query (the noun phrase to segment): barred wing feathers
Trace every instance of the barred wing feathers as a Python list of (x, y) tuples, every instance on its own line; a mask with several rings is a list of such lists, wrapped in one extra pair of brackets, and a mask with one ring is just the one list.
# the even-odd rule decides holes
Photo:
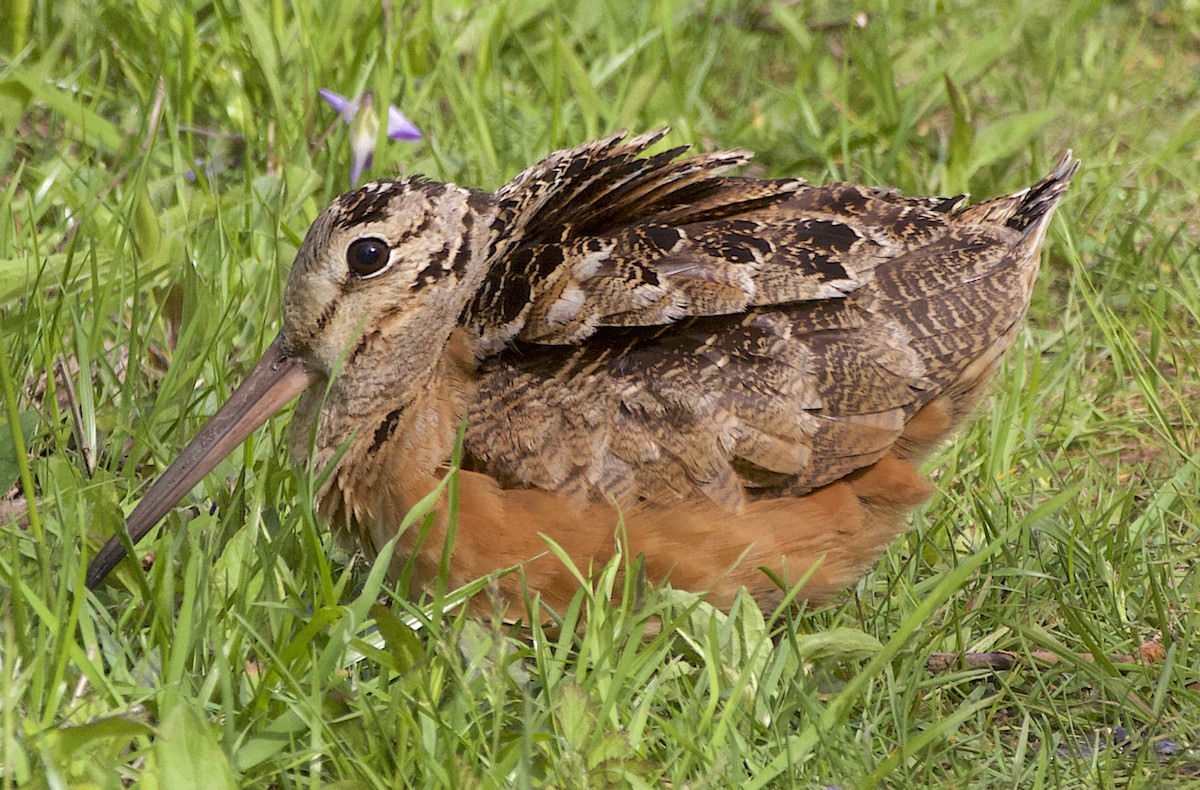
[(701, 494), (732, 509), (762, 497), (797, 495), (821, 487), (903, 448), (905, 428), (924, 405), (936, 400), (954, 422), (972, 407), (1013, 338), (1028, 301), (1047, 223), (1077, 164), (1069, 155), (1038, 185), (1005, 198), (965, 207), (962, 198), (906, 198), (891, 192), (844, 184), (810, 186), (794, 180), (760, 180), (717, 175), (745, 159), (741, 154), (712, 154), (673, 162), (679, 151), (640, 157), (660, 135), (608, 139), (554, 156), (524, 173), (500, 193), (507, 204), (495, 226), (494, 267), (463, 319), (484, 341), (478, 393), (468, 425), (467, 452), (504, 485), (576, 492), (581, 499), (614, 498), (621, 503)]

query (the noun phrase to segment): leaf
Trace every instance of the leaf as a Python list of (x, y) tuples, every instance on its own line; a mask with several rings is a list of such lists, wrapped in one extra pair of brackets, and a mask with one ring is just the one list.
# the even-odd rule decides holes
[(209, 724), (194, 707), (182, 702), (175, 705), (164, 721), (154, 745), (159, 786), (176, 790), (204, 790), (208, 788), (229, 788), (235, 790), (238, 786), (234, 773)]
[(0, 306), (20, 298), (33, 295), (35, 286), (48, 286), (57, 284), (60, 275), (67, 262), (67, 255), (60, 253), (47, 255), (42, 259), (44, 268), (31, 258), (26, 256), (15, 258), (0, 258)]
[(974, 153), (967, 175), (972, 175), (979, 170), (995, 162), (1012, 155), (1040, 133), (1043, 128), (1058, 116), (1058, 111), (1053, 108), (1019, 113), (979, 129), (975, 136)]
[(598, 125), (601, 103), (590, 75), (580, 59), (561, 38), (555, 37), (554, 50), (558, 63), (558, 67), (563, 69), (574, 96), (579, 105), (589, 136), (594, 136)]
[[(17, 456), (15, 436), (7, 420), (0, 419), (0, 496), (3, 491), (7, 491), (18, 478), (20, 473), (19, 460)], [(40, 415), (35, 411), (24, 411), (19, 414), (18, 426), (26, 448), (29, 444), (29, 438), (36, 434), (40, 421)]]
[(371, 607), (370, 612), (388, 649), (395, 659), (398, 670), (404, 672), (411, 668), (423, 652), (422, 643), (413, 630), (395, 617), (387, 607), (377, 604)]
[(159, 216), (146, 188), (142, 187), (139, 191), (134, 217), (134, 234), (140, 254), (143, 258), (150, 259), (154, 258), (160, 250), (162, 245), (162, 233)]
[(70, 90), (56, 87), (41, 76), (25, 70), (17, 69), (12, 72), (14, 79), (49, 108), (60, 115), (82, 133), (82, 139), (94, 140), (110, 151), (120, 150), (125, 142), (125, 134), (114, 124), (85, 105), (79, 96)]
[(827, 659), (864, 659), (876, 655), (882, 648), (882, 643), (874, 637), (859, 630), (847, 628), (839, 628), (810, 634), (798, 635), (795, 640), (797, 651), (807, 662)]
[(294, 710), (287, 709), (264, 728), (258, 729), (255, 735), (246, 740), (237, 750), (235, 757), (237, 767), (243, 771), (249, 770), (259, 765), (285, 749), (293, 747), (296, 742), (301, 740), (311, 729), (309, 723)]
[(595, 733), (596, 721), (593, 702), (582, 688), (574, 681), (564, 681), (555, 690), (555, 716), (558, 722), (561, 736), (570, 749), (581, 751)]
[(964, 91), (946, 74), (944, 78), (944, 84), (952, 113), (952, 125), (947, 147), (947, 166), (948, 172), (943, 190), (948, 193), (955, 194), (966, 190), (967, 181), (964, 169), (970, 159), (972, 143), (974, 136), (969, 101)]
[(17, 128), (25, 111), (31, 96), (31, 92), (16, 80), (0, 80), (0, 129), (13, 130)]
[(120, 716), (113, 716), (89, 722), (81, 725), (61, 728), (57, 734), (58, 753), (65, 759), (70, 759), (80, 750), (85, 748), (100, 740), (109, 739), (118, 739), (127, 742), (138, 736), (153, 734), (153, 729), (144, 723)]

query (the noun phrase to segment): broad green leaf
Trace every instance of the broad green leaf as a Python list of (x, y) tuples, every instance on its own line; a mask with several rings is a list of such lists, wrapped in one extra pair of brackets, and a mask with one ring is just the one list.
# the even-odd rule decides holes
[(79, 725), (60, 728), (57, 733), (58, 749), (62, 756), (69, 759), (78, 750), (84, 749), (101, 740), (114, 739), (122, 741), (126, 744), (135, 737), (153, 734), (153, 729), (145, 723), (121, 716), (113, 716), (96, 720)]
[(158, 779), (161, 787), (173, 790), (218, 790), (222, 788), (237, 789), (238, 782), (212, 727), (191, 704), (182, 701), (173, 707), (163, 722), (154, 746), (157, 761)]
[(796, 651), (807, 661), (816, 661), (826, 659), (863, 659), (872, 657), (882, 649), (882, 643), (874, 637), (861, 631), (848, 628), (835, 628), (814, 633), (795, 636)]

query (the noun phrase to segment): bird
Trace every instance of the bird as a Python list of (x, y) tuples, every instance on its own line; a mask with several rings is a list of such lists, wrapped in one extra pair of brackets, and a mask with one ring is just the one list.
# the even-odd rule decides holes
[[(334, 535), (374, 556), (396, 538), (388, 573), (430, 589), (443, 571), (451, 588), (494, 574), (490, 607), (517, 608), (530, 592), (552, 608), (567, 605), (585, 574), (623, 551), (640, 558), (645, 576), (728, 607), (743, 588), (766, 611), (784, 599), (793, 584), (804, 601), (823, 603), (857, 581), (934, 491), (919, 463), (977, 408), (1027, 312), (1050, 219), (1079, 165), (1069, 150), (1042, 181), (1010, 195), (972, 204), (965, 197), (909, 197), (889, 188), (729, 174), (752, 157), (742, 149), (689, 155), (686, 145), (653, 152), (668, 130), (632, 136), (622, 133), (550, 154), (494, 193), (416, 177), (376, 180), (335, 199), (312, 223), (295, 257), (283, 297), (282, 329), (247, 378), (147, 492), (124, 525), (134, 544), (251, 432), (298, 396), (288, 444), (292, 462), (327, 472), (315, 504)], [(453, 540), (445, 490), (434, 503), (431, 527), (397, 533), (406, 513), (436, 490), (448, 474), (458, 475)], [(95, 589), (126, 552), (115, 535), (91, 562), (85, 581)]]

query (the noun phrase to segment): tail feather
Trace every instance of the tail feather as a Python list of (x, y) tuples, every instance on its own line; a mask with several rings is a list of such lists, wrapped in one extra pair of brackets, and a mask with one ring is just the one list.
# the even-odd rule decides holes
[(1059, 161), (1051, 173), (1026, 191), (1012, 215), (1005, 224), (1009, 227), (1021, 231), (1026, 231), (1047, 219), (1065, 192), (1080, 163), (1069, 149)]
[(1062, 197), (1079, 165), (1069, 149), (1059, 161), (1051, 173), (1033, 186), (1010, 195), (963, 207), (953, 212), (954, 218), (963, 222), (987, 225), (1002, 225), (1021, 232), (1029, 239), (1040, 239), (1043, 235), (1054, 208)]

